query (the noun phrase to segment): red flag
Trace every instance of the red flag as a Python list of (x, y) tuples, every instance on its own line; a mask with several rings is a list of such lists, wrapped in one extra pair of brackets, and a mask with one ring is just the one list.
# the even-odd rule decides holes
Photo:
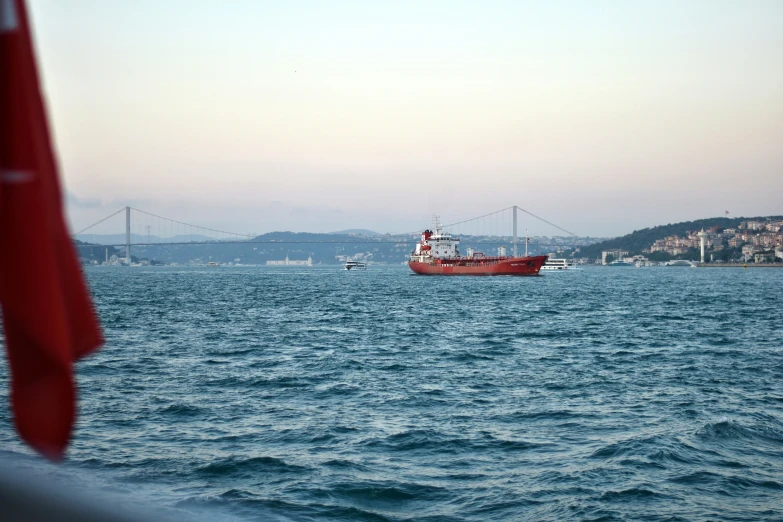
[(0, 296), (11, 377), (11, 400), (16, 427), (22, 439), (45, 456), (57, 460), (63, 458), (75, 417), (75, 388), (72, 372), (73, 361), (97, 349), (102, 342), (102, 336), (82, 276), (73, 245), (64, 222), (60, 187), (34, 57), (27, 15), (23, 0), (0, 0), (0, 253)]

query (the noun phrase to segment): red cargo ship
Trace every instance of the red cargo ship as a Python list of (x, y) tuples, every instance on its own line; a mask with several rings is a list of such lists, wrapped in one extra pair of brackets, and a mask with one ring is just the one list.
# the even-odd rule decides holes
[(542, 265), (547, 260), (547, 256), (515, 257), (505, 255), (505, 247), (499, 247), (498, 256), (487, 256), (480, 252), (475, 252), (469, 249), (466, 258), (460, 255), (457, 247), (460, 241), (443, 230), (436, 217), (433, 230), (426, 230), (422, 233), (421, 241), (410, 255), (409, 266), (415, 273), (423, 275), (460, 275), (493, 276), (500, 275), (533, 276), (538, 275)]

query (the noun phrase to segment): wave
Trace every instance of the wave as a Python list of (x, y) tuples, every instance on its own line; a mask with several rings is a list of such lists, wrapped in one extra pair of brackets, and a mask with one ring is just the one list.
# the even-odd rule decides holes
[(602, 494), (599, 498), (603, 501), (618, 502), (641, 501), (668, 498), (672, 498), (671, 496), (653, 491), (653, 490), (641, 487), (634, 487), (617, 491), (608, 491)]
[(452, 356), (452, 360), (459, 362), (463, 362), (478, 361), (484, 360), (489, 361), (494, 360), (494, 357), (489, 356), (474, 352), (462, 352)]
[(702, 460), (697, 454), (695, 449), (683, 443), (679, 443), (674, 447), (670, 447), (659, 449), (648, 455), (648, 458), (653, 461), (663, 463), (692, 464), (699, 462)]
[(536, 450), (553, 447), (556, 445), (548, 442), (537, 442), (525, 440), (515, 440), (499, 438), (487, 433), (472, 438), (458, 437), (452, 437), (430, 430), (412, 430), (405, 432), (399, 433), (380, 439), (374, 439), (364, 444), (371, 448), (387, 449), (397, 452), (410, 452), (422, 451), (435, 454), (450, 454), (469, 453), (487, 450), (497, 450), (505, 452), (515, 452)]
[(439, 432), (432, 430), (412, 430), (394, 434), (381, 439), (373, 439), (365, 443), (365, 447), (376, 448), (387, 448), (392, 451), (399, 452), (422, 450), (430, 450), (436, 453), (452, 453), (456, 451), (461, 451), (471, 447), (471, 443), (468, 439), (454, 438), (450, 438), (445, 436)]
[(608, 460), (623, 457), (640, 457), (652, 462), (663, 465), (670, 464), (691, 464), (701, 461), (693, 448), (670, 437), (658, 435), (635, 437), (609, 444), (594, 451), (590, 456), (591, 458)]
[(199, 407), (191, 405), (183, 404), (173, 404), (158, 410), (158, 412), (167, 415), (171, 415), (179, 417), (191, 417), (196, 416), (202, 413), (203, 409)]
[(763, 480), (757, 480), (742, 476), (731, 476), (726, 479), (726, 482), (731, 486), (744, 491), (749, 489), (754, 490), (758, 488), (768, 489), (776, 491), (783, 491), (783, 483), (771, 479)]
[(255, 353), (260, 351), (259, 347), (251, 346), (246, 347), (229, 349), (216, 348), (212, 348), (207, 351), (208, 354), (213, 355), (229, 356), (244, 355)]
[(224, 365), (231, 364), (230, 361), (214, 359), (208, 359), (204, 361), (203, 360), (203, 364), (212, 365)]
[(301, 473), (309, 471), (311, 469), (303, 466), (288, 464), (282, 460), (272, 457), (253, 457), (245, 459), (234, 457), (229, 458), (210, 463), (195, 470), (200, 475), (220, 476), (243, 475), (265, 473)]
[(331, 468), (341, 470), (349, 470), (355, 472), (364, 472), (369, 471), (368, 467), (358, 462), (344, 459), (332, 459), (322, 463), (321, 465)]
[(297, 377), (284, 376), (268, 378), (264, 377), (250, 377), (250, 378), (235, 376), (227, 376), (215, 379), (206, 382), (206, 387), (219, 387), (245, 389), (250, 388), (265, 388), (269, 387), (290, 388), (309, 386), (311, 383)]
[(623, 458), (617, 461), (621, 466), (643, 470), (664, 470), (668, 468), (665, 465), (659, 462), (646, 460), (646, 458), (630, 457), (628, 458)]
[(365, 505), (373, 503), (396, 503), (417, 500), (435, 500), (448, 490), (441, 487), (420, 484), (380, 482), (370, 482), (368, 483), (340, 483), (328, 488), (323, 488), (318, 491), (317, 495), (328, 497), (338, 496), (349, 501), (357, 501)]
[(556, 446), (554, 443), (544, 443), (519, 440), (514, 440), (498, 439), (496, 443), (503, 451), (524, 451), (537, 450), (543, 448), (552, 448)]
[(408, 369), (408, 367), (402, 364), (398, 363), (394, 363), (389, 365), (380, 367), (377, 369), (384, 371), (403, 371)]
[(678, 476), (669, 479), (670, 482), (693, 485), (704, 485), (713, 484), (723, 478), (723, 476), (719, 474), (706, 471), (696, 471), (683, 475)]
[(705, 441), (719, 441), (717, 442), (752, 440), (759, 440), (779, 444), (783, 443), (783, 431), (779, 428), (771, 426), (767, 423), (753, 426), (746, 426), (735, 421), (724, 418), (717, 422), (713, 423), (708, 423), (697, 430), (696, 436)]
[(364, 391), (364, 388), (356, 384), (352, 384), (343, 382), (337, 382), (326, 386), (322, 389), (318, 390), (319, 395), (328, 398), (335, 396), (355, 395)]
[(549, 411), (517, 411), (503, 417), (510, 417), (516, 421), (533, 420), (543, 420), (584, 419), (596, 417), (598, 416), (596, 414), (566, 410), (553, 410)]

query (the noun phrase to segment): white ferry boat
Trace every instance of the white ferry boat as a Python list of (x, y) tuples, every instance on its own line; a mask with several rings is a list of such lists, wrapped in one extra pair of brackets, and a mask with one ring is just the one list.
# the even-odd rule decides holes
[(344, 269), (347, 270), (366, 270), (367, 266), (365, 262), (357, 261), (347, 261), (344, 265)]
[(575, 265), (573, 263), (569, 263), (568, 260), (564, 259), (550, 258), (542, 265), (541, 270), (571, 270), (575, 269)]

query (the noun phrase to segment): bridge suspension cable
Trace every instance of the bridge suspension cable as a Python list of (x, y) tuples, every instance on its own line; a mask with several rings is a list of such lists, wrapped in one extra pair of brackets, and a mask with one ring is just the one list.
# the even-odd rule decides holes
[(513, 206), (507, 207), (503, 209), (492, 212), (484, 215), (461, 221), (445, 225), (445, 227), (450, 227), (455, 226), (473, 221), (491, 216), (501, 213), (513, 208)]
[[(505, 224), (498, 222), (487, 222), (487, 218), (495, 217), (500, 218), (502, 213), (515, 209), (519, 210), (544, 223), (573, 237), (577, 237), (576, 234), (519, 206), (513, 205), (502, 209), (479, 216), (443, 225), (446, 228), (454, 227), (471, 223), (475, 223), (476, 230), (470, 230), (471, 235), (482, 235), (511, 236), (511, 231), (505, 229)], [(464, 234), (468, 233), (468, 228), (461, 232)], [(507, 223), (511, 223), (510, 215)], [(418, 232), (405, 233), (408, 234), (415, 234)], [(485, 220), (480, 223), (479, 220)]]
[(537, 219), (547, 224), (572, 236), (577, 237), (577, 235), (553, 223), (522, 208), (518, 206), (516, 208)]
[[(162, 216), (133, 207), (127, 206), (118, 210), (73, 234), (74, 237), (81, 235), (99, 225), (124, 212), (128, 215), (132, 212), (143, 216), (142, 224), (146, 230), (147, 239), (146, 243), (160, 244), (164, 242), (164, 236), (155, 236), (155, 241), (150, 240), (152, 229), (165, 235), (179, 232), (186, 235), (204, 234), (198, 239), (210, 241), (223, 241), (227, 239), (239, 239), (246, 241), (253, 238), (255, 234), (246, 234), (216, 229), (192, 224)], [(143, 232), (138, 229), (139, 221), (128, 219), (127, 227), (134, 226), (134, 236), (144, 236)], [(169, 243), (185, 244), (197, 241), (186, 241), (176, 238), (170, 238)], [(128, 235), (132, 232), (132, 228), (127, 228)], [(131, 243), (126, 239), (125, 245)], [(156, 221), (149, 221), (152, 217)], [(140, 244), (136, 241), (132, 244)], [(107, 244), (105, 241), (100, 244)]]
[(78, 232), (74, 233), (73, 236), (76, 236), (83, 233), (92, 228), (104, 222), (114, 216), (126, 210), (126, 207), (124, 207), (102, 219), (83, 229)]
[(250, 234), (246, 234), (231, 232), (209, 228), (191, 224), (168, 218), (161, 216), (135, 208), (133, 207), (129, 207), (134, 211), (153, 217), (171, 222), (185, 226), (192, 227), (199, 230), (234, 236), (248, 238), (252, 238), (256, 236)]

